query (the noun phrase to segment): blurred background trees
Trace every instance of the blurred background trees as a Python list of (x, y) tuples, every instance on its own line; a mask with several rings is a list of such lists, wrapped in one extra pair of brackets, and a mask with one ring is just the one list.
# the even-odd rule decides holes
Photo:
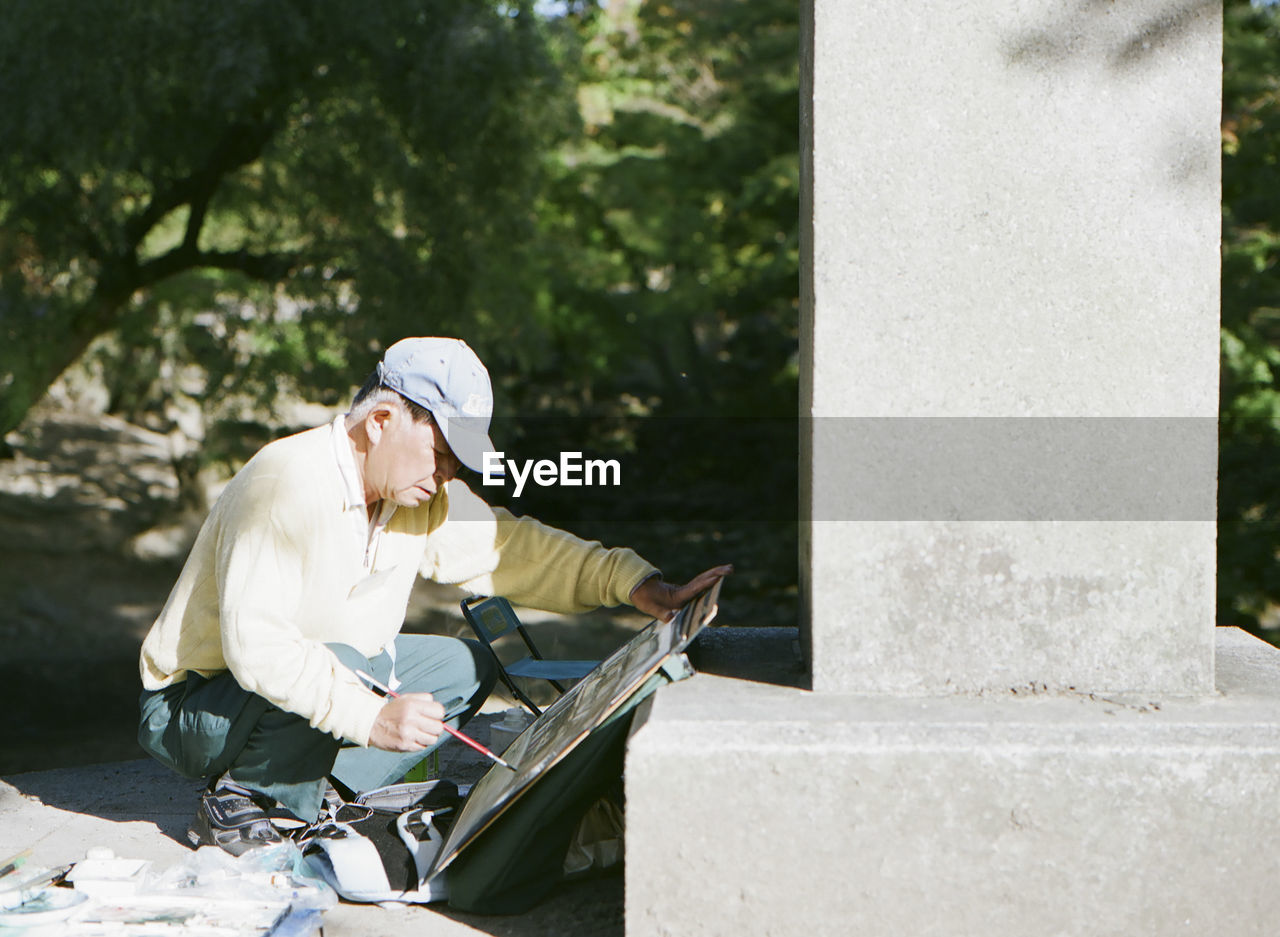
[(0, 260), (3, 264), (0, 432), (12, 429), (54, 378), (102, 337), (98, 347), (114, 411), (139, 418), (160, 415), (176, 373), (191, 383), (180, 389), (208, 407), (237, 394), (268, 404), (281, 390), (334, 401), (352, 379), (349, 365), (424, 322), (457, 332), (483, 309), (517, 325), (522, 263), (534, 224), (530, 213), (539, 162), (571, 90), (553, 65), (541, 24), (529, 10), (471, 0), (362, 3), (358, 15), (342, 3), (232, 0), (208, 8), (176, 0), (90, 4), (43, 0), (10, 4), (0, 39), (0, 89), (9, 103), (0, 114)]
[(1228, 0), (1225, 11), (1223, 142), (1222, 370), (1220, 434), (1218, 624), (1244, 626), (1276, 642), (1280, 620), (1280, 564), (1278, 557), (1280, 526), (1280, 317), (1280, 111), (1280, 6)]
[(562, 3), (480, 0), (371, 0), (356, 7), (330, 0), (228, 0), (210, 7), (177, 0), (13, 0), (0, 40), (0, 318), (0, 436), (14, 428), (68, 366), (102, 386), (106, 411), (176, 438), (174, 464), (196, 503), (200, 469), (230, 470), (268, 438), (291, 428), (287, 403), (303, 400), (339, 406), (393, 341), (410, 334), (459, 334), (475, 346), (494, 376), (501, 422), (494, 435), (514, 458), (593, 445), (626, 455), (625, 488), (590, 499), (525, 498), (515, 507), (612, 542), (626, 542), (680, 570), (737, 559), (745, 587), (791, 619), (795, 577), (798, 45), (795, 5), (781, 2)]

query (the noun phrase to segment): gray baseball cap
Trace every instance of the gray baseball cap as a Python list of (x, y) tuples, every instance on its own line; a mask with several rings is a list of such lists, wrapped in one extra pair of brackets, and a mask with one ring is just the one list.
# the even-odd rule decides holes
[(473, 350), (462, 340), (442, 337), (417, 337), (400, 340), (388, 348), (376, 369), (382, 384), (430, 411), (454, 454), (462, 464), (476, 471), (482, 471), (484, 453), (495, 449), (488, 435), (493, 408), (493, 396), (488, 372)]

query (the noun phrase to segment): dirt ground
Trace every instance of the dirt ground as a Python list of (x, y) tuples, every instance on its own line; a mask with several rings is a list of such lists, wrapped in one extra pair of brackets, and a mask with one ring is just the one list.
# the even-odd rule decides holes
[[(6, 440), (17, 454), (0, 462), (0, 707), (9, 717), (0, 721), (0, 775), (143, 757), (135, 738), (139, 684), (137, 662), (141, 641), (165, 601), (198, 524), (198, 517), (181, 515), (170, 442), (166, 437), (109, 417), (45, 405)], [(573, 618), (524, 613), (541, 649), (549, 656), (603, 658), (647, 621), (630, 609), (606, 610)], [(458, 610), (459, 591), (420, 581), (411, 601), (405, 629), (417, 633), (470, 634)], [(495, 697), (486, 709), (502, 709), (508, 701)]]

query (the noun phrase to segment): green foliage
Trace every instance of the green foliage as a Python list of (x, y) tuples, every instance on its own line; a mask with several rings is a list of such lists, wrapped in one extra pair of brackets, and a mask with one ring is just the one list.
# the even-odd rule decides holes
[(344, 391), (374, 359), (370, 345), (424, 332), (463, 332), (476, 308), (494, 309), (499, 320), (519, 319), (531, 201), (539, 166), (525, 155), (546, 145), (549, 111), (562, 91), (547, 53), (542, 24), (526, 5), (475, 0), (372, 0), (354, 8), (334, 0), (230, 0), (207, 6), (171, 0), (111, 0), (87, 5), (69, 0), (14, 0), (0, 33), (0, 250), (0, 388), (0, 433), (13, 427), (54, 378), (100, 335), (118, 335), (109, 373), (127, 369), (115, 396), (140, 405), (164, 393), (145, 384), (159, 360), (206, 366), (211, 380), (196, 396), (205, 401), (235, 385), (269, 398), (279, 375), (321, 397)]
[(1275, 6), (1255, 7), (1242, 0), (1227, 3), (1224, 53), (1222, 355), (1219, 508), (1218, 623), (1257, 629), (1265, 617), (1273, 617), (1280, 600), (1280, 561), (1277, 557), (1280, 510), (1280, 324), (1280, 124), (1280, 14)]
[[(144, 335), (175, 330), (143, 350), (152, 363), (121, 376), (116, 399), (143, 407), (159, 360), (209, 366), (208, 402), (236, 387), (269, 397), (276, 374), (322, 400), (345, 390), (380, 347), (408, 333), (467, 334), (507, 380), (511, 403), (532, 410), (553, 400), (570, 407), (628, 397), (653, 404), (794, 414), (798, 203), (796, 11), (788, 2), (576, 5), (549, 22), (517, 4), (446, 0), (408, 5), (388, 0), (362, 4), (359, 17), (335, 0), (232, 0), (209, 9), (175, 0), (94, 3), (14, 1), (0, 30), (0, 90), (12, 104), (0, 113), (0, 331), (13, 338), (0, 353), (6, 404), (0, 431), (11, 428), (53, 377), (99, 336), (114, 332), (131, 357)], [(126, 363), (106, 345), (109, 375)]]
[(590, 380), (596, 398), (615, 399), (624, 394), (669, 413), (795, 415), (798, 265), (798, 15), (794, 5), (776, 0), (641, 3), (619, 1), (569, 20), (576, 31), (562, 36), (562, 61), (578, 69), (579, 129), (556, 152), (538, 215), (538, 239), (546, 278), (535, 313), (552, 340), (520, 371)]

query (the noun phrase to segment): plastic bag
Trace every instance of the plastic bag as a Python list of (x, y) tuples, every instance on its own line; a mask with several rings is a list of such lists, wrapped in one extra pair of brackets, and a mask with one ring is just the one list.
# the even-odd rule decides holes
[(298, 849), (290, 840), (252, 849), (237, 858), (215, 846), (203, 846), (181, 863), (152, 872), (144, 882), (140, 893), (152, 896), (194, 897), (289, 905), (298, 910), (325, 911), (337, 904), (337, 896), (329, 885), (314, 874)]
[(625, 824), (622, 808), (612, 799), (606, 797), (596, 801), (583, 817), (564, 859), (564, 873), (566, 877), (609, 868), (621, 862), (623, 857)]

